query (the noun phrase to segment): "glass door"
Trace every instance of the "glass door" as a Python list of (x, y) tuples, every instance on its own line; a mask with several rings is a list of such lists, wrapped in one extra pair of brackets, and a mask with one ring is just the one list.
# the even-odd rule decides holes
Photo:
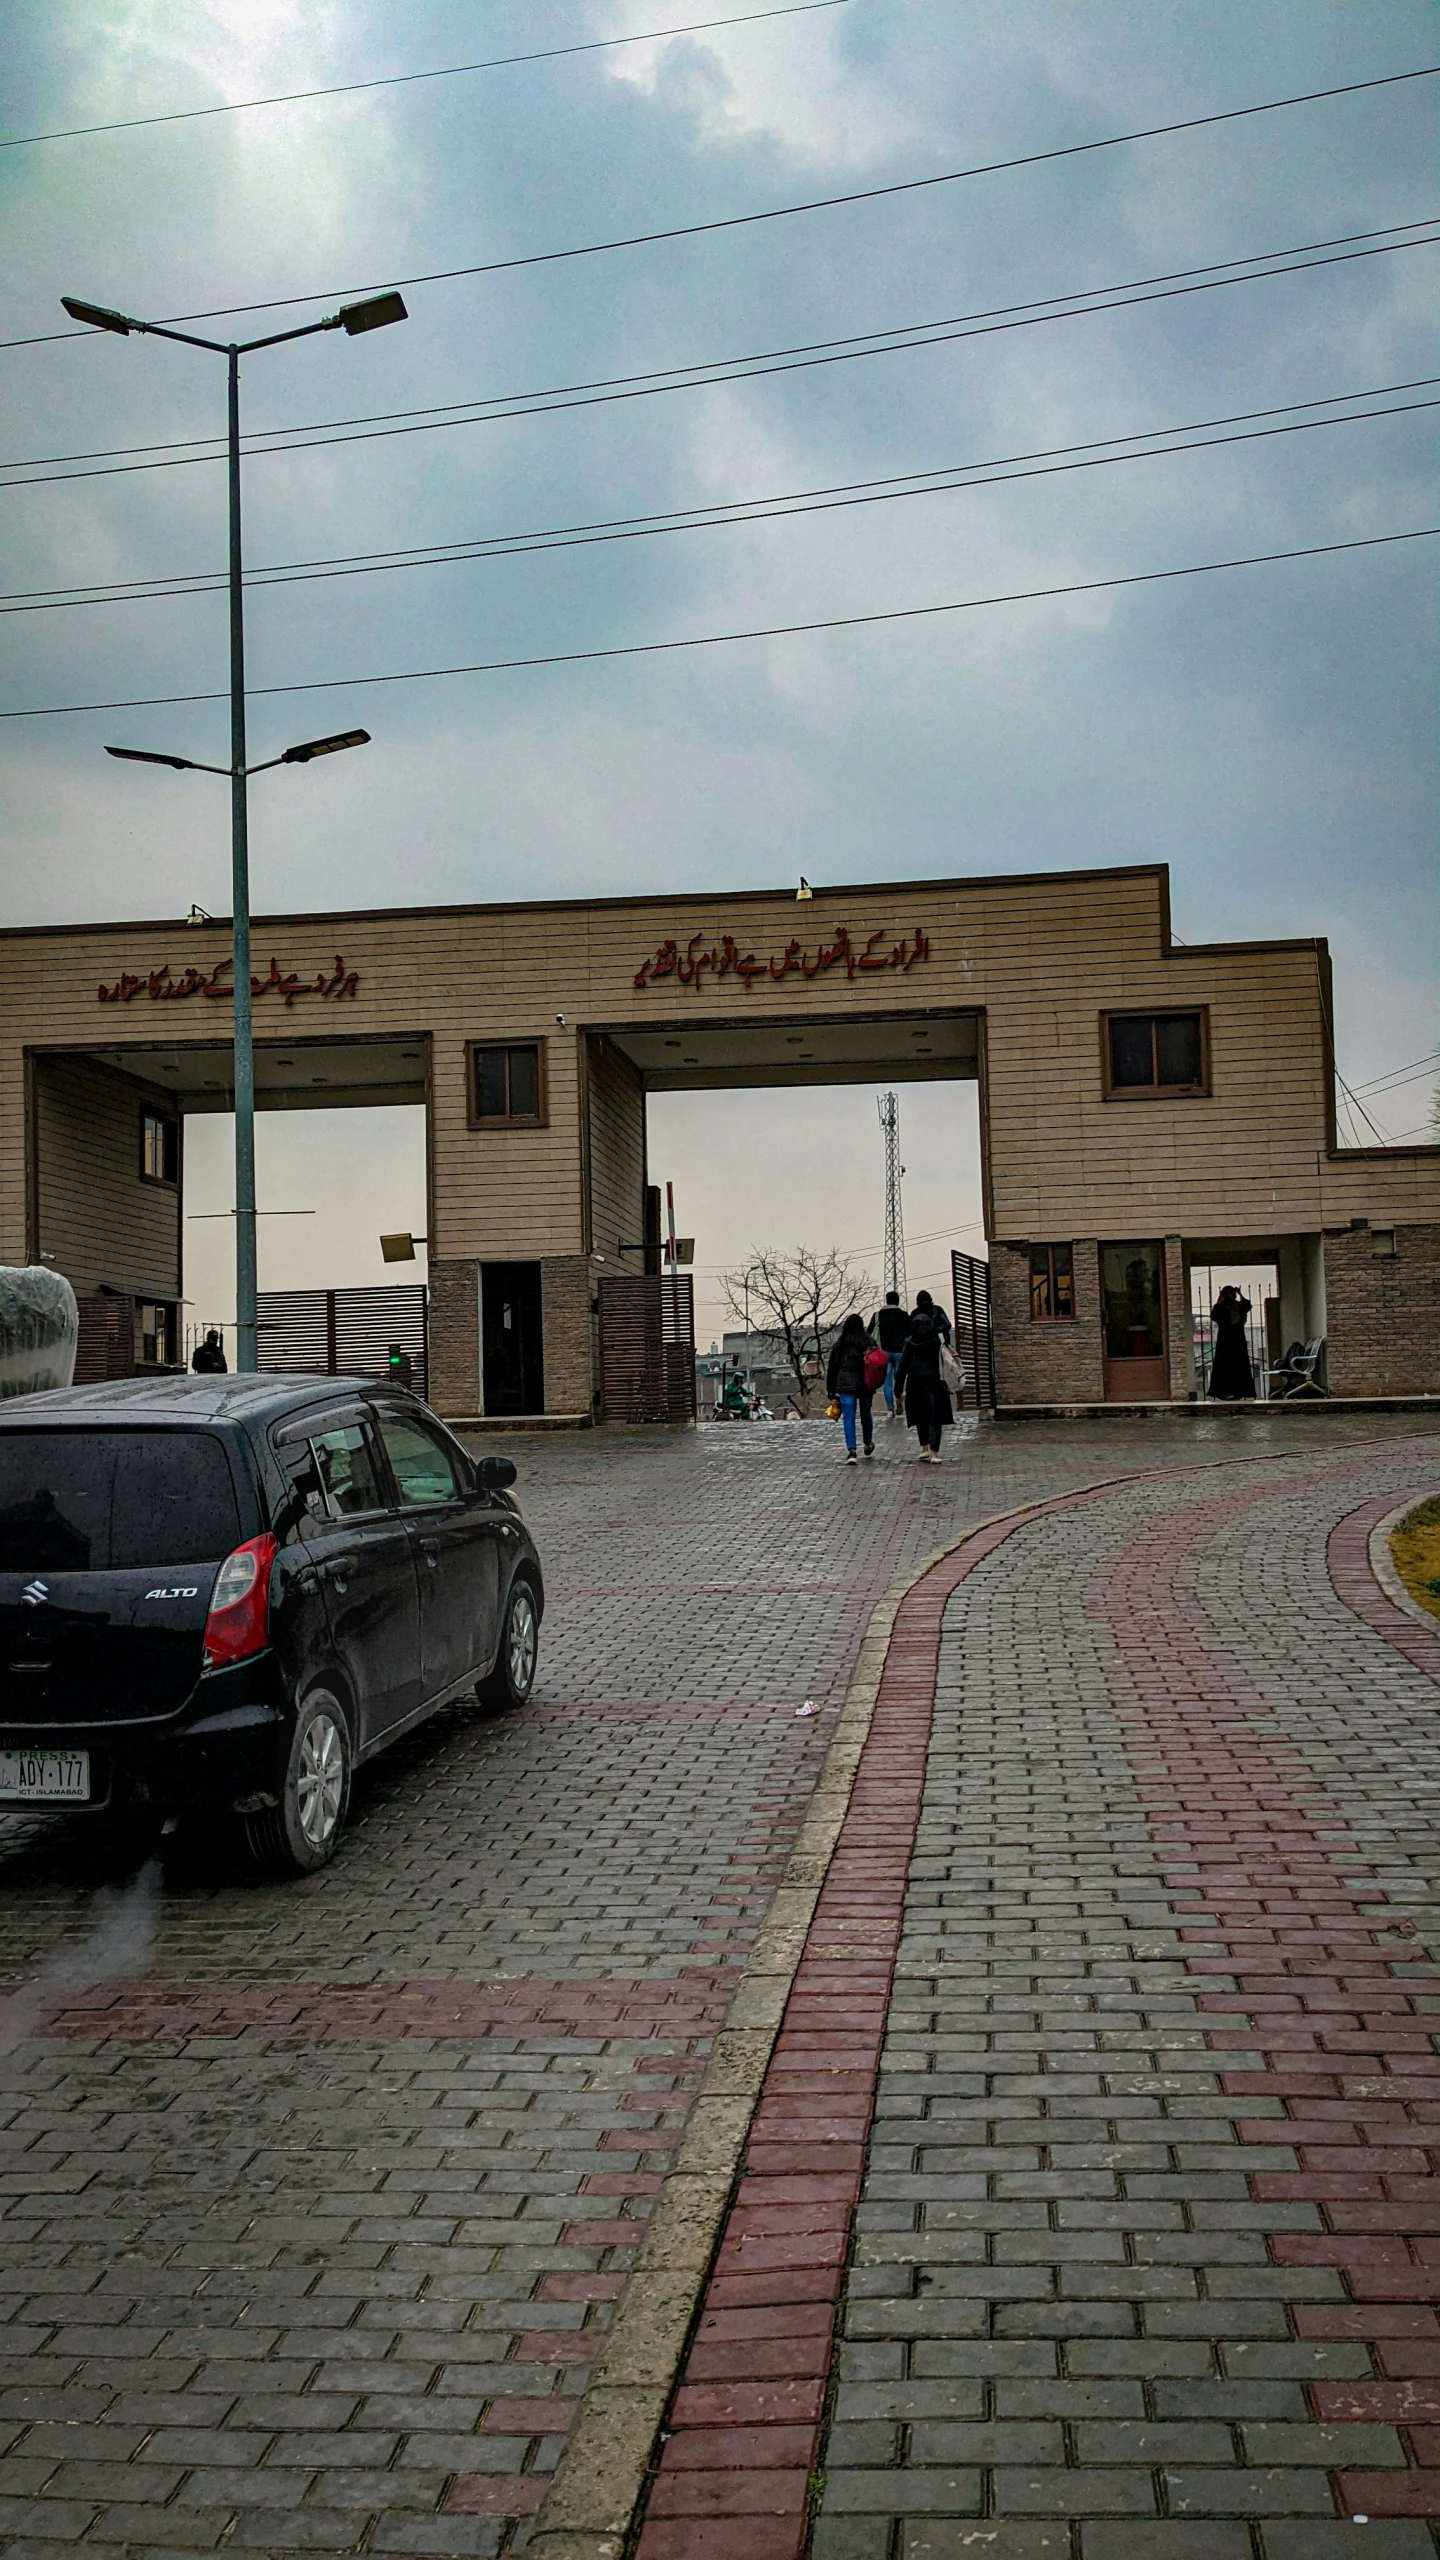
[(1140, 1241), (1100, 1245), (1104, 1394), (1107, 1401), (1169, 1401), (1170, 1393), (1165, 1321), (1164, 1252), (1160, 1241)]

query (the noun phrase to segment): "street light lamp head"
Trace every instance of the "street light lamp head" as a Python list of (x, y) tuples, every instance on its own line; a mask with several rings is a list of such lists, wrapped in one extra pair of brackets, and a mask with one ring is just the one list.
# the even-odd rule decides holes
[(137, 750), (114, 746), (106, 746), (105, 753), (120, 760), (142, 761), (180, 771), (197, 769), (191, 760), (158, 752)]
[(61, 296), (62, 307), (74, 319), (84, 324), (116, 334), (127, 335), (139, 325), (120, 313), (100, 306), (95, 306), (70, 296)]
[(315, 740), (298, 744), (283, 752), (278, 761), (283, 764), (304, 764), (313, 759), (370, 743), (370, 734), (361, 728), (348, 732), (335, 734)]
[[(409, 315), (399, 291), (390, 291), (343, 307), (337, 315), (337, 323), (350, 335), (360, 334), (405, 320)], [(108, 319), (103, 325), (114, 325)]]

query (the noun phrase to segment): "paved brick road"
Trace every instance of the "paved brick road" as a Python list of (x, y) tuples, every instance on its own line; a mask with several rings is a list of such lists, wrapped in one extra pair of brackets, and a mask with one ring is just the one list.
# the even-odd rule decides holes
[[(206, 1843), (134, 1876), (79, 1824), (0, 1824), (0, 2554), (333, 2550), (455, 2555), (518, 2548), (566, 2430), (694, 2083), (821, 1760), (828, 1720), (796, 1718), (805, 1697), (837, 1703), (870, 1608), (890, 1582), (989, 1512), (1123, 1471), (1167, 1469), (1163, 1516), (1235, 1495), (1195, 1469), (1243, 1448), (1294, 1451), (1276, 1470), (1364, 1494), (1416, 1477), (1383, 1418), (1322, 1416), (1178, 1428), (1131, 1423), (982, 1433), (921, 1470), (908, 1435), (884, 1428), (874, 1469), (841, 1469), (834, 1435), (811, 1427), (525, 1442), (516, 1449), (552, 1587), (538, 1702), (515, 1721), (448, 1720), (373, 1773), (338, 1864), (307, 1886), (258, 1887)], [(1004, 1840), (1005, 1942), (1036, 1928), (1032, 1862), (1054, 1907), (1065, 2031), (1040, 2065), (1028, 1957), (1016, 1975), (1016, 2081), (997, 2122), (1034, 2155), (1016, 2175), (1051, 2178), (1032, 2119), (1064, 2091), (1026, 2083), (1096, 2049), (1087, 1925), (1141, 1874), (1165, 1941), (1163, 2045), (1188, 2056), (1218, 2142), (1234, 2139), (1175, 1931), (1135, 1733), (1149, 1692), (1133, 1667), (1122, 1721), (1119, 1636), (1094, 1618), (1093, 1559), (1045, 1560), (1094, 1508), (1027, 1530), (960, 1591), (947, 1632), (924, 1827), (973, 1900), (991, 1839)], [(962, 2361), (1003, 2334), (1026, 2351), (1014, 2381), (1081, 2381), (1058, 2357), (1139, 2334), (1141, 2285), (1115, 2293), (1115, 2272), (1152, 2261), (1197, 2301), (1203, 2281), (1122, 2217), (1082, 2250), (1112, 2291), (1082, 2297), (1089, 2332), (1069, 2331), (1071, 2205), (1028, 2189), (997, 2225), (973, 2215), (990, 2174), (900, 2135), (903, 2164), (876, 2155), (852, 2287), (857, 2389), (941, 2387), (930, 2414), (845, 2405), (833, 2448), (822, 2532), (835, 2554), (884, 2548), (887, 2485), (950, 2465), (971, 2514), (988, 2468), (1054, 2480), (1074, 2408), (981, 2411), (1001, 2370)], [(886, 2078), (884, 2107), (962, 2113), (968, 2150), (988, 2022), (979, 1970), (953, 2013), (950, 1903), (928, 1912), (901, 1981), (927, 2088)], [(1285, 1577), (1303, 1569), (1243, 1522), (1175, 1555), (1198, 1647), (1236, 1640), (1226, 1614), (1239, 1586), (1276, 1696), (1294, 1694)], [(1385, 1763), (1305, 1665), (1302, 1752), (1325, 1746), (1347, 1820)], [(1346, 1612), (1350, 1640), (1408, 1733), (1430, 1681)], [(1342, 2308), (1357, 2259), (1287, 2266), (1284, 2294), (1245, 2293), (1285, 2333), (1285, 2303)], [(1348, 2446), (1292, 2476), (1384, 2470), (1394, 2422), (1332, 2414)], [(1115, 1935), (1113, 1996), (1146, 2069), (1156, 1983)], [(1084, 2457), (1127, 2484), (1173, 2461), (1133, 2441)], [(1229, 2461), (1229, 2423), (1208, 2417), (1173, 2487)], [(1323, 2231), (1314, 2201), (1267, 2202), (1265, 2233)], [(1098, 1506), (1133, 1539), (1155, 1514), (1150, 1492)], [(886, 2304), (935, 2300), (941, 2327), (883, 2327)], [(1123, 2208), (1118, 2162), (1065, 2155)], [(1022, 2443), (919, 2433), (1005, 2424), (1040, 2430)], [(1343, 2336), (1329, 2373), (1358, 2382), (1372, 2366)], [(889, 1826), (881, 1861), (902, 1892), (907, 1844)], [(969, 2280), (992, 2262), (1006, 2269), (997, 2308)], [(1245, 2111), (1279, 2118), (1290, 2099), (1267, 2088)], [(1147, 2118), (1179, 2103), (1145, 2086), (1134, 2104)]]
[[(775, 2055), (649, 2505), (640, 2560), (789, 2560), (803, 2548), (806, 2473), (824, 2474), (814, 2560), (1317, 2560), (1353, 2546), (1379, 2560), (1432, 2554), (1440, 2517), (1440, 1980), (1425, 1948), (1440, 1942), (1439, 1640), (1386, 1603), (1365, 1564), (1367, 1531), (1407, 1491), (1436, 1483), (1434, 1438), (1165, 1479), (1066, 1504), (943, 1565), (903, 1609), (861, 1774)], [(842, 2337), (823, 2429), (816, 2430), (836, 2290)]]

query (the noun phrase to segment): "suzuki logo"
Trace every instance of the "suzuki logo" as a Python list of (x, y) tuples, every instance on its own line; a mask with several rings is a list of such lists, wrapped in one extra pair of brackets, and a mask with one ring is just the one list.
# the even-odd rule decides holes
[(35, 1579), (25, 1586), (22, 1596), (24, 1602), (31, 1605), (38, 1605), (48, 1600), (49, 1596), (48, 1586), (43, 1580)]

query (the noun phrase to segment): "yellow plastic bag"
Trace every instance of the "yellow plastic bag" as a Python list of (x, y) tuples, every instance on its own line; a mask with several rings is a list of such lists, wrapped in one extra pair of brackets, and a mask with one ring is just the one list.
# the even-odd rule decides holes
[(833, 1420), (841, 1419), (841, 1408), (838, 1400), (832, 1398), (826, 1406), (826, 1418)]

